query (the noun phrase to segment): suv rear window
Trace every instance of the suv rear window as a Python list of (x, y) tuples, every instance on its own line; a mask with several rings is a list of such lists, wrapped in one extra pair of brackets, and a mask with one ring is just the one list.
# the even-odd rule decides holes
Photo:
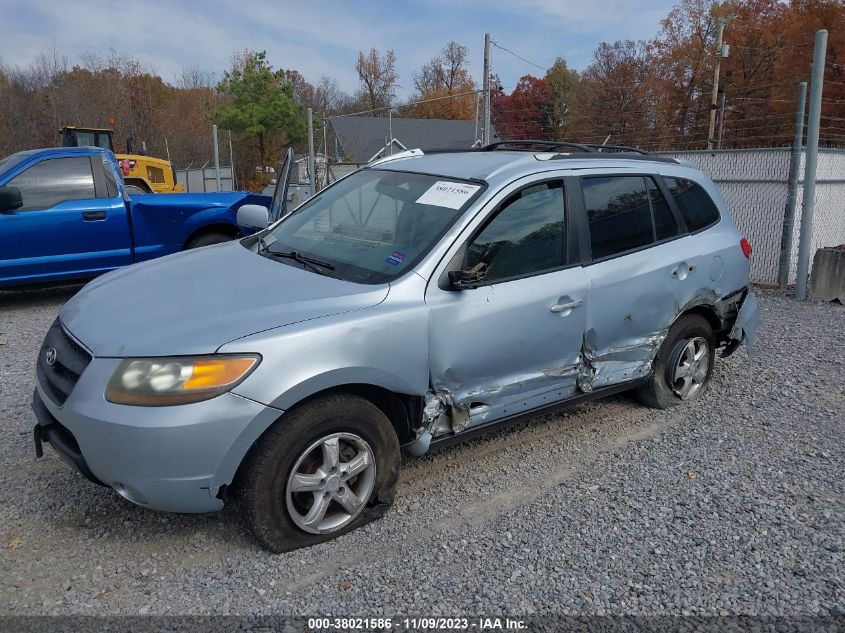
[(671, 193), (686, 223), (689, 232), (695, 232), (718, 222), (720, 215), (717, 207), (709, 195), (700, 185), (688, 179), (664, 177), (664, 182)]
[(585, 177), (581, 181), (590, 234), (592, 257), (597, 259), (632, 250), (655, 242), (673, 237), (678, 233), (677, 223), (665, 199), (652, 178), (641, 176), (605, 176), (599, 177)]

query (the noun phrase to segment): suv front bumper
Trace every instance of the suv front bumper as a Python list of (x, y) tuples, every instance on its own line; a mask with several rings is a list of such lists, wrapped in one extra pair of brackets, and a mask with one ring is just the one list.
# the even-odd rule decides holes
[(32, 406), (38, 422), (35, 431), (36, 456), (40, 456), (42, 442), (49, 442), (56, 452), (92, 482), (112, 488), (133, 503), (158, 510), (193, 513), (213, 512), (222, 508), (223, 502), (218, 496), (221, 486), (231, 483), (240, 463), (253, 443), (280, 415), (282, 411), (230, 393), (200, 403), (162, 407), (138, 407), (109, 403), (103, 396), (105, 385), (119, 359), (94, 359), (82, 375), (70, 395), (61, 407), (50, 400), (41, 384), (37, 384)]

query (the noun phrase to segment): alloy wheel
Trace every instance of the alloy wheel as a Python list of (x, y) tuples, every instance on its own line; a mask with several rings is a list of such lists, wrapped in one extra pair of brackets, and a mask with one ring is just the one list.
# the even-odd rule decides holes
[(356, 434), (339, 432), (324, 437), (311, 444), (297, 459), (288, 478), (286, 488), (286, 506), (293, 521), (300, 529), (313, 534), (322, 534), (338, 530), (348, 525), (362, 511), (370, 497), (375, 483), (376, 467), (373, 453), (368, 443)]
[(670, 384), (673, 392), (682, 400), (688, 400), (695, 396), (705, 383), (709, 367), (709, 349), (707, 341), (702, 337), (695, 337), (682, 343), (683, 347), (676, 356), (676, 360), (672, 368), (671, 380)]

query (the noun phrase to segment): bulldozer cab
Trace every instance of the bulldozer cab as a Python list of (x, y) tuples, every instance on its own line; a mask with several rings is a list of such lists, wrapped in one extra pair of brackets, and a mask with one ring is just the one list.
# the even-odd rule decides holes
[(107, 149), (113, 152), (113, 130), (104, 128), (88, 128), (73, 126), (64, 126), (60, 131), (63, 147), (87, 147), (92, 146)]
[[(127, 153), (116, 155), (126, 185), (137, 193), (180, 193), (185, 191), (185, 184), (177, 183), (175, 172), (170, 162), (165, 160), (131, 152), (131, 139), (127, 139)], [(108, 128), (95, 128), (72, 126), (63, 126), (60, 132), (63, 147), (81, 147), (94, 146), (114, 151), (113, 140), (113, 130)]]

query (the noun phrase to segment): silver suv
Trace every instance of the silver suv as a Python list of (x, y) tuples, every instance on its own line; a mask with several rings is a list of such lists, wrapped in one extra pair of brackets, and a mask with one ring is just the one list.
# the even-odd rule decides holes
[(711, 377), (717, 349), (726, 357), (744, 341), (751, 343), (760, 320), (757, 304), (747, 285), (751, 245), (739, 234), (712, 180), (687, 164), (622, 148), (522, 141), (496, 144), (479, 150), (422, 153), (418, 149), (383, 160), (346, 177), (284, 216), (285, 184), (280, 182), (272, 208), (241, 207), (239, 222), (262, 230), (241, 240), (177, 254), (102, 275), (69, 301), (48, 333), (37, 362), (35, 444), (38, 455), (44, 440), (92, 481), (112, 488), (133, 503), (166, 511), (212, 513), (234, 496), (258, 542), (277, 553), (332, 538), (381, 515), (393, 501), (402, 448), (416, 456), (451, 438), (591, 398), (631, 390), (647, 405), (663, 409), (699, 398)]

